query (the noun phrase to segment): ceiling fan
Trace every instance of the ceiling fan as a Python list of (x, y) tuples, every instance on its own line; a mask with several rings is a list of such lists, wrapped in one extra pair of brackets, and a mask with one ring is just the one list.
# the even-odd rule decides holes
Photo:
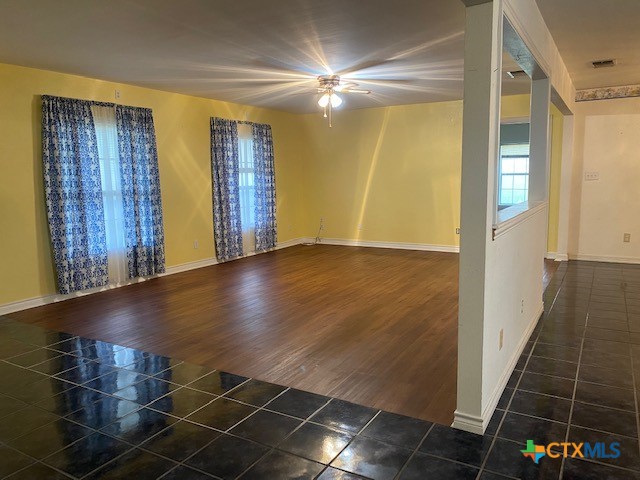
[(341, 80), (339, 75), (322, 75), (317, 77), (319, 84), (317, 91), (322, 94), (317, 104), (324, 110), (324, 117), (328, 119), (330, 128), (332, 125), (332, 109), (340, 106), (343, 102), (341, 97), (336, 93), (344, 94), (348, 93), (371, 94), (370, 90), (361, 89), (357, 88), (358, 84), (354, 82), (345, 82)]

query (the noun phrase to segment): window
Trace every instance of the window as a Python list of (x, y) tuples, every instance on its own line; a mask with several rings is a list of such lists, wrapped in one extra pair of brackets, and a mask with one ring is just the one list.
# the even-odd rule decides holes
[(246, 253), (255, 251), (255, 171), (252, 126), (248, 124), (238, 124), (238, 146), (239, 168), (239, 197), (241, 213), (241, 220), (243, 235), (243, 243)]
[(120, 178), (120, 163), (118, 151), (118, 139), (114, 107), (100, 106), (95, 105), (91, 107), (94, 120), (100, 167), (103, 199), (108, 261), (109, 283), (118, 284), (127, 280), (127, 265), (124, 226), (123, 199), (122, 186)]
[(528, 201), (529, 169), (529, 143), (521, 144), (501, 145), (500, 150), (499, 181), (498, 189), (499, 194), (498, 203), (500, 208), (502, 208)]

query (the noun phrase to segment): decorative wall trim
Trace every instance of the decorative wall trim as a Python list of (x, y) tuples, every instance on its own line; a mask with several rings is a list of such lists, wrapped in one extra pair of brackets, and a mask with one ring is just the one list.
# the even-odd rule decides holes
[(577, 102), (601, 100), (621, 98), (625, 98), (640, 97), (640, 85), (629, 85), (625, 86), (603, 87), (600, 88), (586, 89), (576, 91), (575, 101)]
[(407, 250), (427, 251), (453, 253), (459, 253), (459, 246), (449, 245), (417, 244), (419, 243), (390, 242), (376, 241), (370, 241), (350, 239), (324, 238), (321, 238), (320, 244), (346, 246), (354, 246), (380, 248), (400, 249)]
[(593, 261), (596, 262), (619, 263), (634, 264), (640, 264), (640, 258), (636, 257), (627, 257), (609, 256), (605, 256), (586, 254), (569, 254), (569, 259), (572, 260)]
[(544, 311), (544, 306), (541, 302), (534, 315), (531, 319), (519, 343), (501, 376), (483, 412), (481, 417), (464, 413), (457, 410), (454, 413), (454, 420), (452, 427), (479, 434), (483, 434), (489, 423), (494, 413), (500, 398), (530, 337)]

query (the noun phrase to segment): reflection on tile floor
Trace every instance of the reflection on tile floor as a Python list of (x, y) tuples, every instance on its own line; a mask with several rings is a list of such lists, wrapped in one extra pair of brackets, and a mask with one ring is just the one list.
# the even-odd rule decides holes
[[(530, 339), (484, 437), (447, 427), (191, 364), (126, 347), (50, 331), (0, 317), (0, 477), (16, 479), (58, 478), (269, 479), (489, 479), (522, 478), (640, 479), (636, 369), (640, 368), (640, 266), (571, 262), (560, 267), (545, 293), (545, 313)], [(556, 441), (620, 443), (620, 457), (598, 460), (541, 458), (538, 466), (519, 452), (529, 438), (540, 444)]]

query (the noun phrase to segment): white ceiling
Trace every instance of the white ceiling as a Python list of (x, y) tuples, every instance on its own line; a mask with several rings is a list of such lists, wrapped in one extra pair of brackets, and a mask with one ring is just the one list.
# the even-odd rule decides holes
[(317, 110), (316, 77), (323, 74), (341, 73), (374, 92), (369, 96), (352, 94), (345, 98), (345, 106), (353, 108), (457, 99), (462, 95), (464, 32), (464, 5), (458, 0), (370, 0), (364, 1), (254, 0), (232, 1), (208, 0), (0, 0), (0, 62), (30, 66), (207, 97), (298, 112)]
[[(345, 108), (355, 108), (459, 99), (462, 95), (464, 32), (464, 6), (460, 0), (340, 0), (280, 0), (269, 2), (258, 0), (228, 1), (210, 0), (0, 0), (0, 62), (34, 67), (194, 95), (296, 112), (317, 112), (316, 76), (335, 72), (373, 91), (371, 95), (345, 94)], [(551, 17), (548, 21), (571, 73), (585, 85), (592, 81), (581, 69), (582, 51), (589, 51), (588, 59), (616, 55), (625, 62), (640, 50), (635, 22), (631, 28), (629, 21), (609, 25), (615, 55), (604, 55), (606, 42), (596, 40), (581, 48), (585, 32), (569, 13), (589, 16), (588, 30), (597, 31), (592, 24), (604, 15), (596, 4), (625, 4), (622, 16), (636, 13), (640, 0), (538, 0), (544, 14)], [(506, 93), (516, 93), (522, 84), (506, 82)], [(556, 16), (569, 24), (569, 34), (557, 26)], [(639, 79), (621, 83), (640, 83)]]
[[(640, 0), (537, 0), (538, 6), (555, 41), (577, 89), (624, 85), (640, 84)], [(611, 68), (593, 69), (591, 61), (613, 58), (618, 60), (617, 66)]]

